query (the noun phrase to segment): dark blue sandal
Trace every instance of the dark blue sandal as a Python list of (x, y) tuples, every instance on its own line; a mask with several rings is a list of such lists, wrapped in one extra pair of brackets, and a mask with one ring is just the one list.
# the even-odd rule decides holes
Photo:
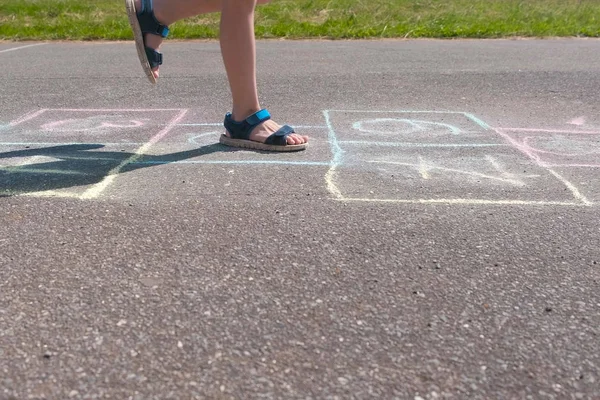
[(270, 114), (266, 109), (262, 109), (246, 118), (244, 121), (235, 121), (231, 113), (227, 113), (224, 121), (224, 125), (230, 137), (223, 134), (220, 138), (220, 143), (228, 146), (268, 151), (275, 151), (284, 152), (304, 150), (307, 148), (307, 143), (296, 145), (291, 145), (287, 144), (287, 138), (290, 134), (295, 133), (294, 129), (288, 125), (282, 126), (279, 130), (268, 137), (264, 143), (250, 140), (250, 135), (254, 128), (271, 118)]
[(133, 31), (138, 54), (142, 67), (148, 78), (153, 83), (157, 82), (151, 70), (161, 65), (163, 61), (163, 57), (161, 53), (151, 48), (145, 46), (144, 38), (144, 34), (148, 33), (160, 36), (166, 38), (169, 33), (169, 28), (157, 21), (153, 11), (153, 7), (152, 0), (142, 0), (141, 9), (136, 11), (134, 0), (125, 0), (129, 21)]

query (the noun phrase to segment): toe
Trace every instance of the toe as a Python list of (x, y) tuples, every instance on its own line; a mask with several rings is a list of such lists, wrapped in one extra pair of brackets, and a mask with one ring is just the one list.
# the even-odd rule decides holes
[(304, 143), (303, 142), (300, 136), (296, 134), (291, 134), (293, 135), (288, 136), (288, 144), (296, 145), (300, 144)]

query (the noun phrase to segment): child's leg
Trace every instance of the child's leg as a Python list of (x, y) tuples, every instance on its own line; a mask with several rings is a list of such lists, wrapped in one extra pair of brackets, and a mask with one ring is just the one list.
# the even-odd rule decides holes
[[(222, 0), (220, 35), (221, 50), (233, 98), (233, 107), (232, 112), (234, 120), (240, 121), (261, 109), (258, 98), (256, 80), (256, 51), (254, 31), (254, 10), (257, 0)], [(281, 127), (271, 119), (254, 129), (249, 140), (263, 142)], [(307, 142), (309, 138), (292, 133), (287, 139), (288, 144), (301, 144)]]
[[(220, 12), (222, 8), (222, 0), (153, 0), (154, 13), (158, 21), (167, 26), (179, 20), (207, 13)], [(149, 34), (145, 34), (145, 41), (147, 46), (156, 50), (160, 50), (160, 46), (163, 40), (160, 36)], [(141, 8), (141, 0), (135, 0), (136, 11)], [(267, 3), (271, 0), (258, 0), (259, 4)], [(152, 70), (158, 79), (158, 67)]]
[[(153, 7), (155, 16), (159, 22), (165, 25), (170, 25), (175, 22), (182, 19), (206, 13), (217, 12), (221, 10), (221, 0), (153, 0)], [(159, 36), (150, 34), (146, 34), (144, 38), (146, 46), (159, 51), (163, 38)], [(141, 0), (135, 0), (136, 11), (141, 9)], [(159, 75), (159, 68), (157, 67), (152, 70), (157, 79)]]

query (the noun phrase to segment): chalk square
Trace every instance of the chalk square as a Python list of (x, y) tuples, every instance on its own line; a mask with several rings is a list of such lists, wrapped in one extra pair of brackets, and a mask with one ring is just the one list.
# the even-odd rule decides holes
[(520, 203), (558, 203), (573, 204), (578, 203), (572, 193), (545, 168), (538, 165), (511, 147), (499, 147), (492, 150), (486, 149), (458, 148), (449, 149), (431, 148), (424, 149), (416, 148), (399, 149), (395, 148), (388, 148), (384, 151), (380, 148), (366, 147), (351, 153), (346, 152), (343, 157), (343, 163), (336, 169), (333, 181), (343, 200), (418, 202), (423, 201), (457, 202)]
[(569, 167), (583, 167), (600, 168), (600, 132), (589, 131), (543, 130), (520, 128), (498, 128), (498, 132), (503, 135), (516, 147), (543, 165), (550, 167), (564, 166)]
[(474, 143), (480, 144), (484, 143), (497, 144), (503, 143), (485, 123), (469, 113), (437, 111), (352, 111), (334, 110), (327, 112), (330, 128), (334, 131), (340, 146), (344, 144), (385, 145), (402, 144), (407, 146), (416, 145), (462, 145)]
[(182, 111), (177, 109), (42, 109), (19, 118), (9, 124), (9, 129), (4, 132), (2, 142), (21, 143), (98, 143), (137, 144), (142, 145), (163, 128)]
[(87, 199), (98, 197), (107, 186), (111, 184), (127, 164), (136, 159), (169, 131), (184, 114), (186, 110), (172, 109), (147, 110), (143, 109), (43, 109), (28, 114), (10, 123), (7, 131), (3, 132), (3, 147), (13, 146), (13, 152), (3, 153), (3, 158), (12, 157), (17, 159), (17, 165), (5, 166), (2, 172), (4, 183), (2, 193), (6, 195), (26, 195), (44, 197), (69, 197)]

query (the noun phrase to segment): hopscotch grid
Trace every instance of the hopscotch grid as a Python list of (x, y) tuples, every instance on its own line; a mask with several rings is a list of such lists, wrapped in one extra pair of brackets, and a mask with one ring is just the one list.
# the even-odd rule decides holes
[[(421, 113), (444, 114), (461, 114), (474, 122), (484, 129), (499, 132), (472, 114), (464, 112), (448, 111), (421, 111), (417, 110), (383, 111), (348, 110), (324, 110), (324, 114), (329, 131), (330, 147), (331, 147), (333, 156), (330, 168), (325, 177), (327, 188), (334, 197), (334, 200), (346, 202), (368, 202), (391, 203), (414, 204), (448, 204), (479, 205), (483, 204), (490, 205), (522, 205), (545, 206), (555, 205), (556, 206), (590, 206), (594, 204), (582, 195), (576, 187), (562, 176), (546, 166), (542, 165), (539, 161), (525, 152), (525, 154), (534, 160), (540, 167), (545, 169), (567, 186), (575, 198), (579, 202), (545, 201), (515, 200), (459, 199), (383, 199), (353, 198), (345, 197), (335, 182), (337, 175), (336, 169), (340, 164), (341, 156), (344, 152), (339, 145), (345, 141), (338, 141), (330, 116), (331, 112), (358, 113)], [(519, 145), (509, 140), (509, 147), (514, 147), (523, 152)]]
[[(79, 145), (87, 145), (100, 144), (112, 146), (134, 146), (141, 145), (134, 154), (109, 172), (102, 181), (96, 184), (81, 195), (57, 192), (52, 190), (40, 192), (22, 194), (30, 196), (48, 196), (71, 197), (83, 199), (97, 198), (112, 182), (124, 167), (129, 164), (167, 164), (171, 163), (190, 164), (278, 164), (330, 166), (325, 178), (328, 189), (335, 199), (341, 201), (432, 204), (436, 203), (457, 204), (500, 204), (589, 206), (593, 204), (570, 182), (555, 171), (547, 164), (515, 142), (503, 131), (528, 132), (535, 132), (596, 135), (600, 132), (590, 131), (549, 130), (523, 128), (492, 128), (486, 123), (470, 113), (455, 111), (393, 110), (389, 111), (371, 110), (323, 110), (326, 125), (301, 125), (296, 127), (310, 129), (327, 129), (329, 145), (333, 155), (329, 162), (304, 162), (264, 160), (214, 161), (209, 160), (193, 161), (139, 161), (146, 151), (169, 133), (175, 126), (222, 126), (218, 123), (179, 124), (189, 110), (165, 108), (161, 109), (97, 109), (49, 108), (30, 112), (10, 122), (9, 126), (16, 126), (35, 118), (49, 111), (84, 112), (140, 112), (179, 111), (178, 115), (172, 119), (164, 129), (145, 143), (75, 143)], [(460, 144), (446, 145), (407, 143), (401, 146), (428, 147), (489, 147), (512, 146), (530, 158), (539, 166), (545, 169), (563, 183), (571, 192), (578, 202), (511, 200), (464, 199), (374, 199), (347, 198), (341, 192), (335, 181), (337, 176), (337, 168), (342, 164), (344, 151), (339, 144), (367, 144), (371, 142), (351, 141), (339, 141), (331, 120), (331, 112), (358, 113), (389, 113), (446, 114), (463, 115), (485, 130), (493, 130), (507, 140), (509, 144)], [(0, 143), (0, 145), (73, 145), (73, 143)], [(385, 143), (377, 142), (378, 145), (397, 145)], [(580, 165), (584, 167), (597, 167), (594, 165)]]

